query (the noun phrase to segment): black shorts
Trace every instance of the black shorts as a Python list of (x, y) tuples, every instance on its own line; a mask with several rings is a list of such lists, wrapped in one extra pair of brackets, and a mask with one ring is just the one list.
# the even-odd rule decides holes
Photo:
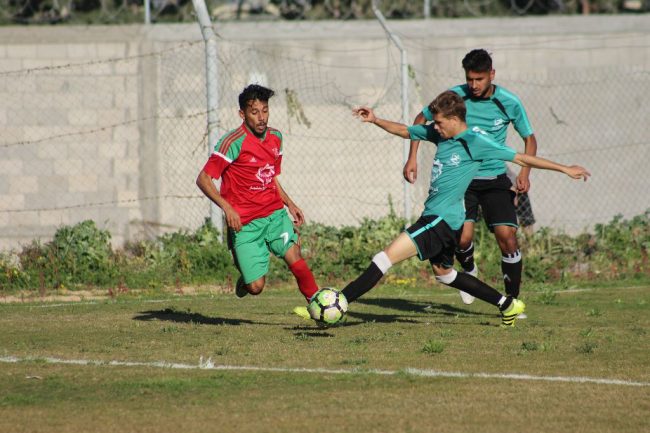
[(481, 208), (481, 213), (490, 231), (493, 231), (495, 226), (504, 225), (518, 228), (517, 217), (514, 204), (515, 192), (511, 189), (512, 184), (506, 174), (501, 174), (494, 179), (486, 180), (473, 180), (470, 184), (465, 194), (466, 221), (478, 222), (479, 218), (479, 204)]
[(448, 225), (441, 217), (435, 216), (425, 216), (423, 215), (412, 225), (406, 229), (406, 232), (414, 243), (416, 247), (420, 260), (429, 260), (431, 264), (448, 268), (453, 267), (454, 259), (454, 253), (460, 234), (460, 230), (454, 231)]

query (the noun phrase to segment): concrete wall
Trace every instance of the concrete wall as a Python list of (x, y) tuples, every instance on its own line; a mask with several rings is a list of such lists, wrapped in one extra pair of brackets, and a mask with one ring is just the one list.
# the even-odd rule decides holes
[[(48, 239), (59, 226), (90, 218), (113, 233), (115, 243), (181, 228), (195, 228), (207, 214), (209, 208), (194, 186), (194, 179), (206, 157), (203, 49), (198, 25), (157, 25), (153, 26), (67, 27), (0, 27), (0, 248), (11, 248), (35, 238)], [(619, 212), (631, 217), (650, 207), (647, 139), (640, 128), (650, 117), (647, 93), (650, 89), (650, 19), (649, 15), (498, 19), (438, 20), (390, 23), (406, 44), (413, 73), (409, 91), (412, 115), (440, 91), (463, 80), (459, 59), (470, 49), (483, 46), (493, 52), (498, 82), (519, 94), (526, 105), (540, 143), (540, 154), (567, 162), (579, 162), (594, 170), (594, 182), (580, 186), (554, 175), (534, 172), (532, 197), (539, 223), (574, 230), (607, 220)], [(363, 217), (385, 215), (389, 193), (399, 213), (403, 206), (401, 178), (402, 143), (350, 119), (349, 107), (361, 103), (373, 104), (382, 116), (399, 120), (399, 56), (375, 21), (360, 22), (242, 23), (217, 24), (221, 54), (221, 130), (237, 127), (235, 95), (256, 73), (263, 72), (268, 84), (279, 90), (271, 124), (285, 132), (287, 154), (282, 183), (313, 220), (333, 224), (353, 224)], [(415, 216), (425, 193), (432, 148), (422, 148), (420, 179), (411, 192)], [(298, 89), (302, 109), (311, 126), (301, 124), (283, 89)], [(513, 131), (510, 144), (521, 149)]]

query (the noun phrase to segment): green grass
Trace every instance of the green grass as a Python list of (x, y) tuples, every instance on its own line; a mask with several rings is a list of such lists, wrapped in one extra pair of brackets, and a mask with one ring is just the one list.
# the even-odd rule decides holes
[[(322, 330), (289, 312), (302, 301), (296, 290), (272, 288), (261, 295), (238, 300), (231, 294), (174, 297), (170, 299), (140, 298), (129, 294), (94, 303), (0, 305), (0, 355), (42, 359), (0, 364), (0, 432), (123, 432), (127, 431), (184, 432), (360, 432), (500, 432), (509, 424), (508, 430), (532, 432), (567, 431), (612, 432), (641, 432), (646, 428), (650, 387), (472, 377), (423, 377), (408, 373), (408, 368), (448, 372), (574, 376), (650, 382), (648, 331), (650, 324), (648, 287), (614, 287), (580, 291), (554, 290), (551, 303), (545, 291), (526, 293), (528, 320), (518, 321), (515, 329), (501, 329), (495, 309), (479, 301), (465, 307), (455, 292), (439, 287), (381, 286), (351, 306), (346, 325)], [(157, 368), (152, 366), (83, 365), (53, 364), (41, 360), (46, 357), (100, 361), (176, 362), (197, 366), (201, 358), (215, 365), (343, 370), (346, 374), (312, 372)], [(393, 375), (376, 374), (376, 370), (393, 371)]]

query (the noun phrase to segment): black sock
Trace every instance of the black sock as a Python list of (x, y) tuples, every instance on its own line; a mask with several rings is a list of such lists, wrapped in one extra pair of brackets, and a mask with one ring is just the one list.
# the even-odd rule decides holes
[(361, 296), (372, 289), (381, 279), (384, 275), (377, 265), (373, 261), (369, 266), (358, 278), (347, 285), (342, 291), (349, 302), (353, 302)]
[(500, 305), (499, 304), (503, 297), (499, 292), (480, 280), (466, 273), (462, 273), (458, 272), (454, 281), (447, 285), (463, 291), (475, 297), (500, 308), (502, 311), (509, 307), (512, 301), (510, 297), (506, 298), (504, 302)]
[(501, 265), (503, 276), (506, 294), (515, 298), (519, 296), (523, 264), (521, 254), (518, 249), (515, 253), (509, 254), (504, 254), (502, 257), (502, 261)]
[(462, 250), (458, 247), (455, 251), (455, 256), (458, 261), (466, 272), (472, 271), (474, 267), (474, 247), (473, 241), (466, 250)]

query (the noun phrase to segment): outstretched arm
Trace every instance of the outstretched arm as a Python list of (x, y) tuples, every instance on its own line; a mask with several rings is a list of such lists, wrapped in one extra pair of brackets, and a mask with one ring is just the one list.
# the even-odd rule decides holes
[[(522, 193), (528, 192), (530, 188), (530, 182), (529, 178), (530, 172), (530, 167), (522, 167), (519, 174), (516, 179), (516, 184), (517, 192)], [(536, 156), (537, 148), (537, 143), (535, 135), (531, 133), (531, 135), (523, 139), (525, 147), (524, 153), (532, 156)]]
[(274, 179), (280, 195), (283, 202), (287, 207), (294, 219), (295, 226), (301, 226), (305, 222), (305, 218), (303, 212), (291, 199), (282, 187), (277, 177)]
[(540, 157), (519, 153), (517, 153), (514, 157), (513, 162), (523, 167), (530, 167), (549, 170), (558, 171), (564, 173), (570, 177), (576, 179), (581, 179), (587, 180), (591, 173), (584, 168), (578, 165), (566, 166)]
[[(417, 176), (417, 154), (420, 142), (420, 140), (411, 140), (408, 158), (403, 169), (403, 175), (406, 180), (411, 183), (415, 183)], [(423, 113), (421, 111), (414, 120), (413, 125), (426, 124), (426, 119)]]
[(372, 109), (367, 107), (360, 107), (353, 110), (353, 115), (360, 118), (364, 122), (372, 123), (392, 134), (406, 139), (410, 138), (407, 126), (403, 124), (382, 119), (376, 117)]

